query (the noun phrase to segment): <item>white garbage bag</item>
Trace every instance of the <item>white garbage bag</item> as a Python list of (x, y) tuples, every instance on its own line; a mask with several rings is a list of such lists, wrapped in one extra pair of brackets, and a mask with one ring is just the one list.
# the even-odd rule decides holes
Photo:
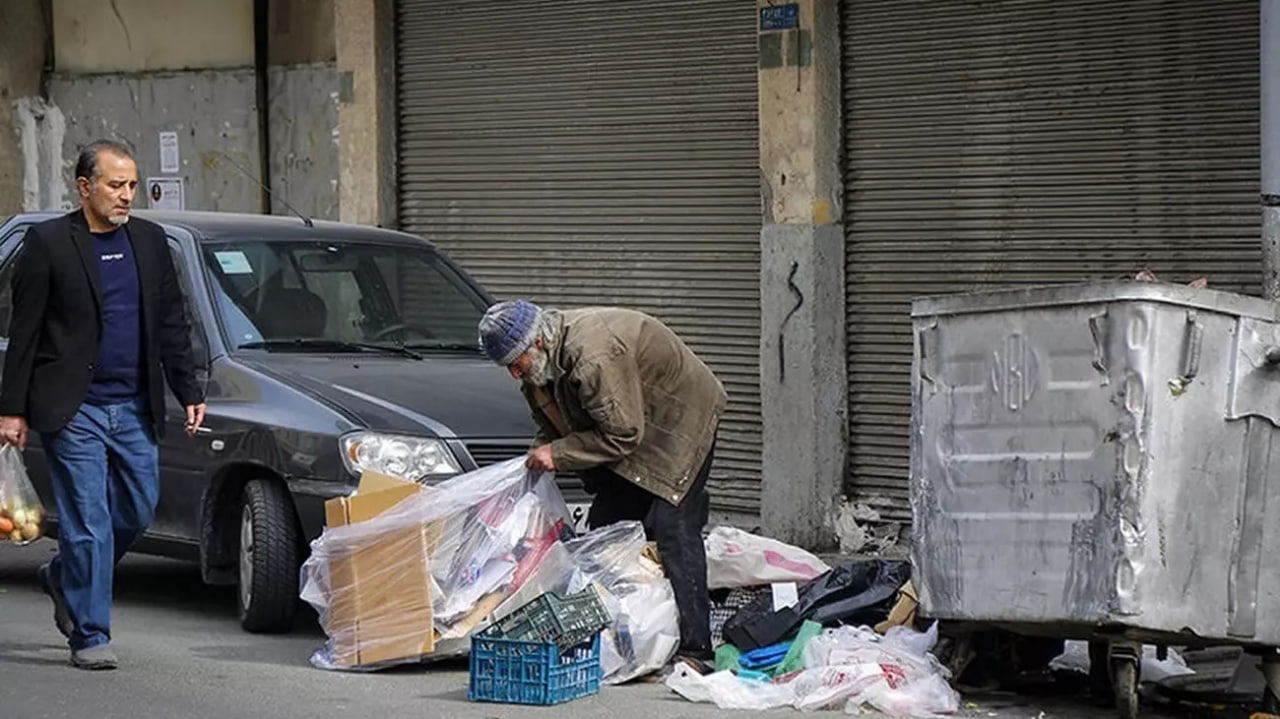
[(752, 534), (732, 527), (718, 526), (713, 529), (705, 541), (707, 560), (709, 589), (750, 587), (780, 582), (807, 582), (831, 570), (828, 565), (809, 552), (777, 540)]
[(802, 653), (805, 669), (768, 681), (743, 678), (728, 671), (702, 676), (679, 664), (666, 681), (667, 686), (690, 701), (715, 703), (719, 708), (760, 710), (788, 706), (804, 711), (843, 708), (846, 713), (860, 713), (867, 707), (894, 717), (934, 717), (958, 712), (960, 697), (948, 684), (948, 673), (929, 652), (937, 638), (936, 624), (925, 634), (901, 626), (882, 638), (868, 627), (842, 627), (828, 630), (809, 641)]
[(680, 641), (678, 612), (672, 587), (658, 566), (641, 555), (646, 541), (642, 525), (638, 522), (622, 522), (595, 530), (568, 543), (568, 548), (580, 573), (570, 585), (569, 592), (576, 592), (588, 583), (594, 583), (600, 592), (612, 620), (602, 637), (602, 667), (604, 684), (620, 684), (661, 669), (675, 654)]

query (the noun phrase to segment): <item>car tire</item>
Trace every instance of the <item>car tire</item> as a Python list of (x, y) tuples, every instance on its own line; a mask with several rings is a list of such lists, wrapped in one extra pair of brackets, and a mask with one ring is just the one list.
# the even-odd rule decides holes
[(238, 521), (237, 550), (239, 577), (237, 593), (240, 623), (244, 630), (255, 633), (282, 633), (292, 629), (299, 602), (298, 581), (300, 562), (299, 531), (292, 504), (283, 485), (272, 480), (258, 479), (246, 483), (242, 494)]

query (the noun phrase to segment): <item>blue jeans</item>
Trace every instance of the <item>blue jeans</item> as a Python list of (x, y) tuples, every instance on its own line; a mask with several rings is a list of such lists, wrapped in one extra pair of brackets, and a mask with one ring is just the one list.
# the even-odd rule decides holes
[(51, 577), (63, 593), (75, 627), (68, 644), (76, 650), (104, 644), (110, 641), (110, 613), (115, 565), (154, 520), (159, 491), (158, 452), (145, 399), (125, 404), (99, 406), (84, 404), (64, 430), (42, 436), (58, 516), (59, 548), (51, 564)]

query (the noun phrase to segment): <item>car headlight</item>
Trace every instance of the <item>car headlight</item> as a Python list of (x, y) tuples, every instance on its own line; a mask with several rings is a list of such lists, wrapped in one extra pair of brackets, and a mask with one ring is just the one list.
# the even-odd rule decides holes
[(344, 435), (341, 440), (343, 460), (349, 470), (355, 474), (370, 470), (419, 482), (430, 478), (455, 475), (461, 472), (461, 467), (444, 441), (438, 439), (384, 434), (373, 432), (362, 431)]

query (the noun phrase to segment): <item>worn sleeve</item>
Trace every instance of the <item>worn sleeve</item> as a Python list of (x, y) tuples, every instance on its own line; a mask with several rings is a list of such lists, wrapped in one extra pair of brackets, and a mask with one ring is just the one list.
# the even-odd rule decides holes
[(632, 356), (627, 352), (579, 363), (574, 369), (572, 379), (581, 405), (595, 424), (591, 430), (578, 431), (551, 443), (553, 462), (558, 470), (575, 471), (616, 462), (634, 452), (642, 443), (645, 431), (644, 399), (639, 376)]
[(204, 394), (196, 377), (196, 365), (191, 340), (191, 327), (187, 312), (187, 303), (178, 282), (172, 259), (163, 240), (160, 246), (162, 254), (160, 292), (162, 315), (159, 335), (161, 358), (167, 382), (180, 403), (185, 406), (204, 403)]
[(0, 415), (27, 417), (28, 413), (28, 396), (35, 368), (35, 360), (48, 303), (50, 288), (50, 267), (46, 244), (38, 234), (40, 230), (33, 228), (28, 233), (12, 282), (12, 303), (8, 347), (0, 380)]

